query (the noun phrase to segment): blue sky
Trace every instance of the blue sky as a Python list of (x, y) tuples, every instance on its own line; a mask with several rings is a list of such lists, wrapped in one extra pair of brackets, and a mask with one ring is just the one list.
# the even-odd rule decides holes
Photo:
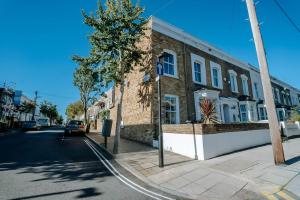
[[(97, 0), (26, 0), (0, 0), (0, 85), (4, 81), (16, 83), (16, 88), (24, 91), (31, 98), (35, 90), (39, 91), (40, 100), (48, 100), (58, 105), (60, 113), (64, 113), (65, 107), (70, 103), (80, 98), (78, 92), (72, 83), (72, 75), (76, 66), (71, 59), (73, 54), (87, 55), (89, 50), (87, 38), (89, 30), (83, 23), (81, 8), (89, 12), (96, 9)], [(239, 0), (141, 0), (141, 4), (146, 8), (145, 16), (154, 15), (183, 29), (187, 32), (221, 49), (240, 60), (257, 66), (257, 61), (254, 44), (251, 40), (252, 36), (249, 23), (245, 3)], [(300, 88), (300, 64), (299, 60), (300, 52), (300, 33), (294, 29), (276, 6), (273, 0), (261, 0), (257, 7), (257, 13), (260, 21), (263, 22), (262, 29), (271, 74), (296, 87)], [(279, 0), (283, 6), (296, 23), (300, 26), (299, 0)]]

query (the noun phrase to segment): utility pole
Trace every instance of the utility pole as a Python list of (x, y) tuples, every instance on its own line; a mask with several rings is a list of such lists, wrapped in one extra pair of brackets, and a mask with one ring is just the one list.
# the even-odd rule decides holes
[(253, 0), (246, 0), (247, 7), (252, 31), (256, 49), (256, 51), (260, 68), (260, 71), (264, 94), (265, 102), (268, 116), (269, 126), (272, 144), (273, 151), (274, 161), (276, 165), (283, 164), (285, 161), (284, 153), (281, 138), (280, 128), (279, 125), (275, 108), (274, 98), (273, 98), (271, 82), (269, 72), (265, 51), (262, 38), (260, 31), (260, 28), (256, 14), (255, 6)]
[(32, 117), (32, 121), (36, 120), (35, 119), (35, 114), (37, 105), (38, 91), (35, 91), (35, 95), (34, 104), (35, 105), (33, 110)]

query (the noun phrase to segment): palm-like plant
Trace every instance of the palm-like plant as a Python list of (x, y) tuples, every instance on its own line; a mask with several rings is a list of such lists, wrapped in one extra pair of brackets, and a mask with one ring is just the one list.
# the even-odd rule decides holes
[(217, 120), (217, 115), (215, 106), (213, 102), (207, 99), (204, 99), (200, 101), (200, 107), (202, 115), (204, 125), (205, 124), (212, 124), (219, 123), (218, 118)]

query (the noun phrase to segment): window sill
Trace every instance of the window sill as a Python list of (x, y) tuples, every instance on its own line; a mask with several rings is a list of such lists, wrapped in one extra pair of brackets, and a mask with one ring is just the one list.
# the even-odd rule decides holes
[(193, 80), (193, 83), (196, 84), (200, 85), (207, 86), (207, 83), (203, 82), (198, 82)]
[(173, 78), (178, 79), (180, 78), (176, 75), (164, 74), (163, 76)]

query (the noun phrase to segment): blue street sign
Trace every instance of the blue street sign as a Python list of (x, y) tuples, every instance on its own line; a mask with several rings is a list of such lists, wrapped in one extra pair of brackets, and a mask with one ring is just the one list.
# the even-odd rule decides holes
[(163, 76), (164, 73), (163, 66), (160, 62), (157, 62), (156, 71), (157, 69), (157, 75)]

